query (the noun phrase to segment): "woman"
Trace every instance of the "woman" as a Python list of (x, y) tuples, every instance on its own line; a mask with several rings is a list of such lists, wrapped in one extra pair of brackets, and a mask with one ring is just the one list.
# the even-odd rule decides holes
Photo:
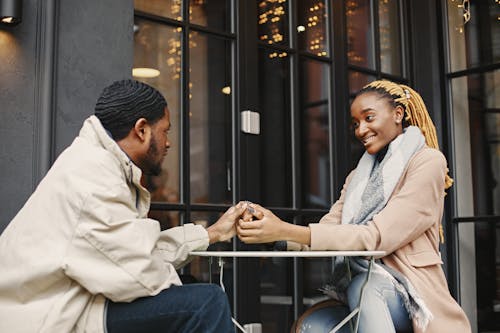
[[(381, 79), (368, 84), (358, 93), (351, 106), (352, 125), (355, 135), (367, 149), (356, 168), (348, 175), (339, 199), (319, 222), (303, 226), (286, 223), (269, 211), (253, 203), (252, 208), (263, 213), (263, 219), (247, 222), (245, 217), (238, 222), (237, 231), (240, 239), (247, 243), (271, 242), (285, 239), (287, 249), (336, 250), (383, 250), (388, 254), (377, 261), (364, 292), (359, 327), (360, 333), (421, 332), (431, 333), (456, 332), (471, 332), (470, 325), (463, 311), (449, 293), (446, 280), (442, 270), (439, 249), (439, 240), (444, 203), (445, 189), (451, 186), (452, 181), (447, 174), (447, 161), (438, 148), (435, 129), (420, 95), (409, 87)], [(335, 261), (332, 286), (326, 288), (326, 293), (348, 305), (351, 309), (357, 306), (362, 283), (365, 278), (367, 261), (361, 257), (349, 261), (353, 279), (346, 278), (344, 261)], [(327, 332), (335, 326), (338, 312), (345, 312), (345, 308), (332, 306), (327, 312), (323, 306), (315, 313), (310, 311), (299, 320), (298, 332)]]

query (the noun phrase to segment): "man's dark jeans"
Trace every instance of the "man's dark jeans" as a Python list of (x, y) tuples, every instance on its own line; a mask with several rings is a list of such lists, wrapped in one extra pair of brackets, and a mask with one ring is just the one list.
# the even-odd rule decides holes
[(108, 300), (107, 307), (107, 316), (106, 320), (108, 333), (136, 333), (140, 332), (155, 333), (184, 333), (192, 332), (209, 333), (213, 332), (224, 333), (235, 332), (231, 317), (230, 309), (226, 295), (219, 286), (212, 284), (190, 284), (181, 286), (173, 286), (161, 292), (155, 296), (139, 298), (129, 303), (116, 303)]

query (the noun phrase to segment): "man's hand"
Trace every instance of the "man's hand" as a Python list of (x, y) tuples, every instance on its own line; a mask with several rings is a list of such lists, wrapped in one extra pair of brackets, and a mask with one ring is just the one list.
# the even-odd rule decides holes
[(225, 241), (231, 239), (236, 233), (236, 229), (235, 224), (240, 218), (244, 218), (248, 220), (252, 219), (254, 215), (258, 218), (262, 218), (262, 213), (258, 212), (249, 207), (249, 201), (241, 201), (236, 205), (231, 207), (220, 217), (216, 223), (208, 227), (207, 231), (209, 235), (209, 243), (212, 244), (212, 243)]

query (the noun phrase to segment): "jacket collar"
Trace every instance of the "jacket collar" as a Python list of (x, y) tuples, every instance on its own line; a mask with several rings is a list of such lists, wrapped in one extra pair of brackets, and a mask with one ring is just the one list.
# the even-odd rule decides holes
[(113, 155), (119, 162), (128, 181), (142, 187), (140, 183), (142, 172), (140, 168), (135, 165), (129, 157), (110, 136), (106, 131), (98, 118), (94, 114), (86, 119), (80, 131), (79, 136), (93, 143), (102, 147)]

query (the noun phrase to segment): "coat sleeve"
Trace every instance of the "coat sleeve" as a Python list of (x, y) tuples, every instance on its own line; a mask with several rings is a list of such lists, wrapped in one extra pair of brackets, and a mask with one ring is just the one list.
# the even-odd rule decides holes
[(432, 149), (423, 149), (410, 160), (408, 167), (400, 182), (400, 189), (392, 195), (384, 209), (374, 216), (373, 220), (364, 225), (331, 225), (323, 223), (317, 224), (310, 224), (311, 232), (311, 249), (316, 250), (383, 250), (390, 253), (416, 239), (435, 224), (441, 220), (444, 192), (444, 183), (446, 171), (446, 161), (444, 157), (439, 151)]
[(130, 301), (136, 298), (156, 294), (172, 285), (180, 285), (181, 283), (175, 270), (187, 257), (187, 253), (192, 249), (199, 249), (208, 247), (208, 233), (200, 226), (188, 225), (161, 232), (158, 221), (138, 217), (135, 208), (135, 201), (122, 194), (131, 192), (125, 184), (121, 183), (100, 191), (94, 191), (85, 198), (78, 222), (62, 263), (63, 269), (66, 274), (93, 294), (101, 294), (114, 301)]

